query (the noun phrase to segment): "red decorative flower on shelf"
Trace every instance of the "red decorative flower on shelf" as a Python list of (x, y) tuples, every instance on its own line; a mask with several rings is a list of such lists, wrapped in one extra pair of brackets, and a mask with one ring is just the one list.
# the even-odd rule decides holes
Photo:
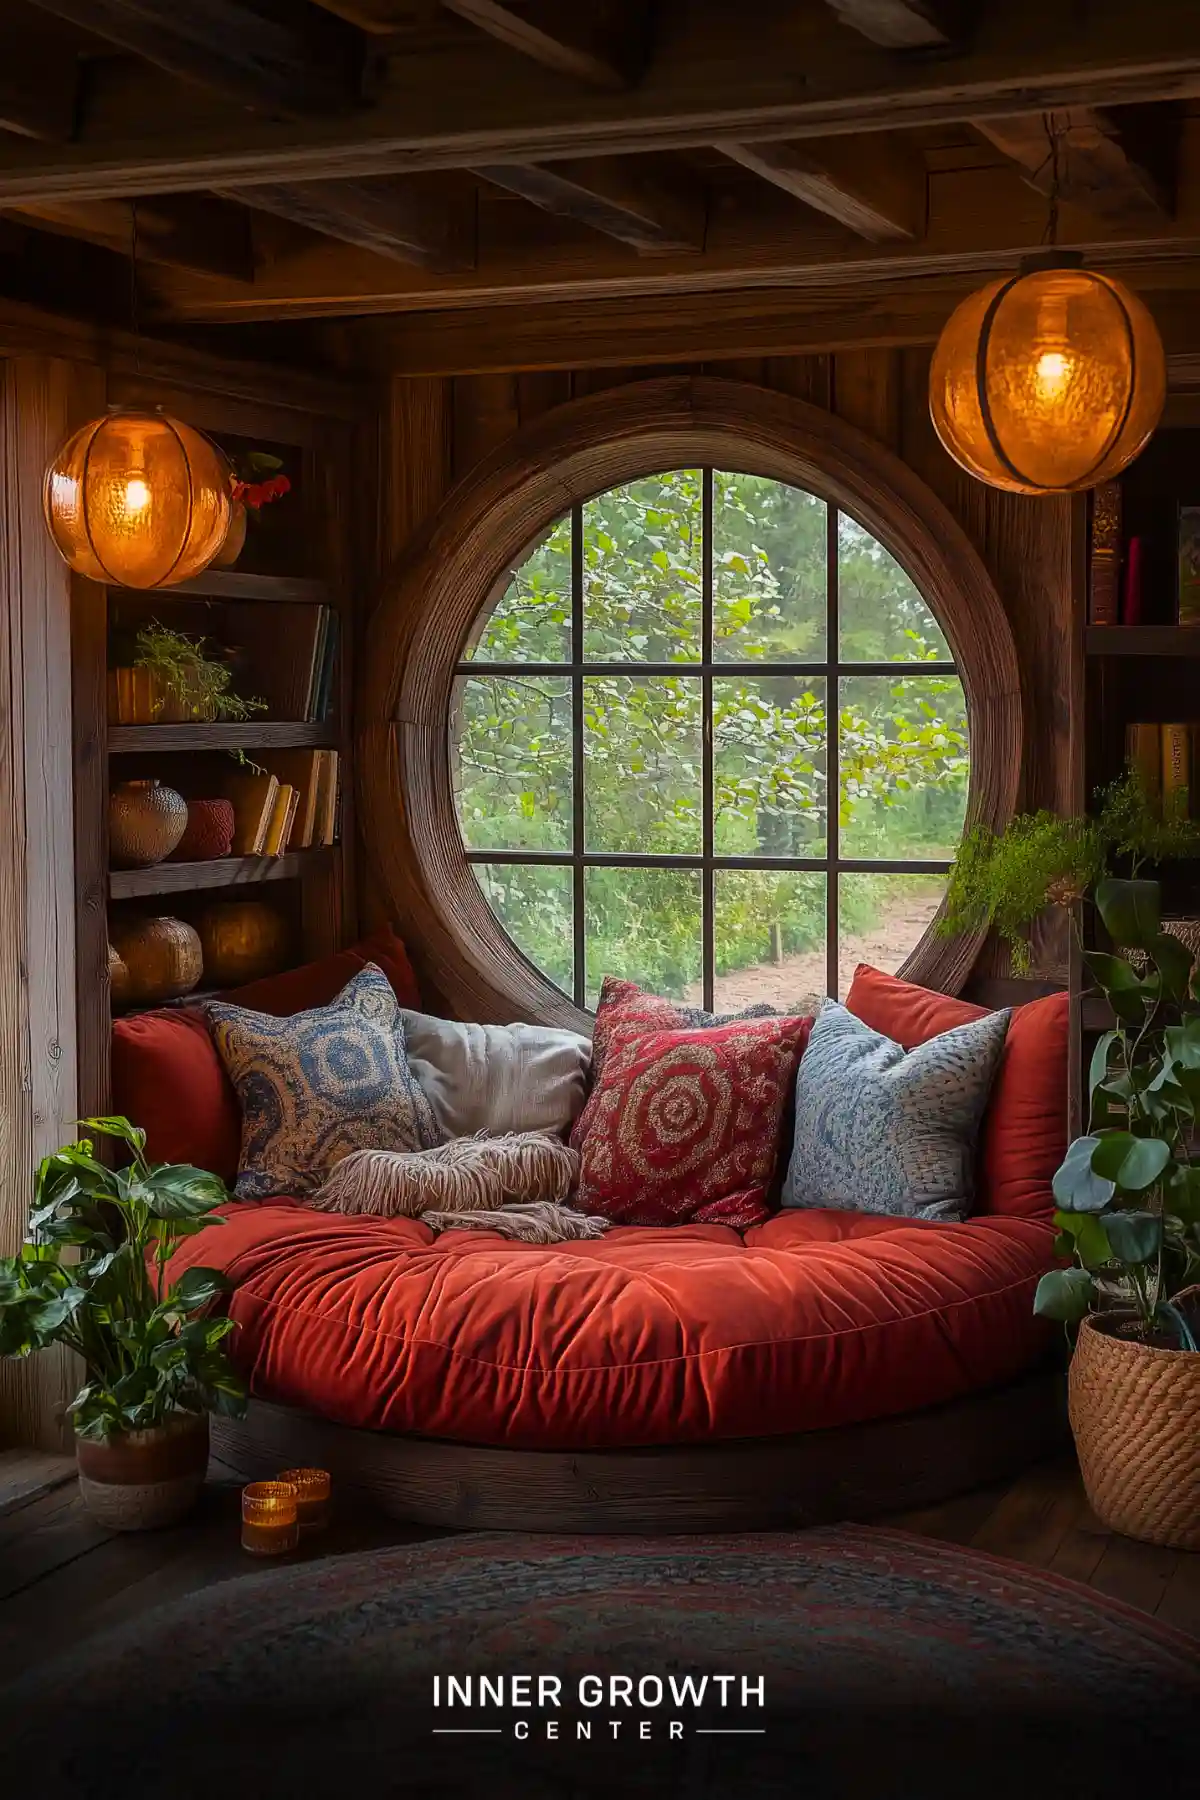
[(256, 514), (262, 507), (281, 498), (291, 491), (290, 477), (283, 473), (281, 459), (262, 452), (252, 452), (244, 456), (232, 459), (231, 495), (235, 502), (240, 502)]

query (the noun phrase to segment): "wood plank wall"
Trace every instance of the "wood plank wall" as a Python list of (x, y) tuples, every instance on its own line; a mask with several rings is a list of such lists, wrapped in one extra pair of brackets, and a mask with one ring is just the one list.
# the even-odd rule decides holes
[[(928, 349), (865, 349), (825, 354), (725, 360), (685, 366), (691, 371), (765, 386), (832, 410), (891, 448), (928, 483), (961, 523), (991, 572), (1011, 619), (1022, 675), (1026, 726), (1020, 804), (1067, 810), (1078, 803), (1073, 787), (1068, 672), (1071, 662), (1073, 548), (1078, 513), (1070, 499), (1033, 499), (1001, 493), (972, 480), (944, 452), (933, 430), (927, 406)], [(393, 379), (383, 419), (381, 489), (385, 562), (397, 558), (452, 485), (513, 432), (555, 406), (601, 389), (681, 371), (679, 364)], [(362, 879), (368, 918), (380, 923), (387, 913), (367, 868)], [(1003, 972), (1000, 956), (989, 946), (978, 965), (981, 975)]]

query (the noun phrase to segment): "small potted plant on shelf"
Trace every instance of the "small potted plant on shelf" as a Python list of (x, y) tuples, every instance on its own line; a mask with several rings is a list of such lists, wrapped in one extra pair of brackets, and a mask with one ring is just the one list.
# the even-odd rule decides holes
[(17, 1256), (0, 1260), (0, 1354), (22, 1358), (53, 1344), (62, 1344), (83, 1359), (86, 1380), (67, 1410), (74, 1426), (82, 1497), (90, 1513), (111, 1529), (144, 1529), (174, 1523), (192, 1507), (203, 1483), (208, 1462), (208, 1412), (242, 1416), (246, 1387), (229, 1362), (223, 1343), (233, 1322), (209, 1311), (233, 1285), (216, 1269), (194, 1265), (168, 1283), (165, 1268), (181, 1238), (222, 1222), (214, 1210), (229, 1198), (218, 1177), (188, 1165), (150, 1163), (145, 1156), (145, 1134), (123, 1117), (82, 1120), (85, 1129), (120, 1141), (131, 1155), (127, 1167), (110, 1169), (97, 1160), (91, 1139), (64, 1146), (39, 1164), (27, 1238)]
[(266, 709), (266, 702), (257, 698), (244, 698), (233, 691), (231, 666), (223, 659), (207, 653), (205, 639), (169, 629), (156, 620), (139, 628), (133, 644), (131, 664), (110, 671), (111, 709), (117, 723), (134, 724), (215, 721), (240, 722)]
[(282, 459), (264, 452), (255, 451), (231, 458), (231, 482), (232, 512), (230, 525), (223, 544), (213, 563), (213, 567), (228, 568), (236, 564), (245, 546), (249, 521), (260, 518), (263, 508), (281, 499), (291, 491), (290, 478), (282, 472)]

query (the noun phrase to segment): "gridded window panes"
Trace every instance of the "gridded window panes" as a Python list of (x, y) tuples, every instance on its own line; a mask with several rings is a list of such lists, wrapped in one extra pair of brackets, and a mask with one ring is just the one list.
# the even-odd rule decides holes
[(808, 1011), (823, 994), (844, 996), (856, 961), (898, 969), (930, 927), (964, 822), (969, 768), (965, 696), (942, 631), (905, 570), (862, 525), (809, 492), (760, 476), (691, 467), (640, 478), (585, 502), (546, 534), (498, 588), (458, 670), (449, 742), (464, 846), (491, 910), (524, 956), (580, 1006), (594, 1006), (605, 974), (623, 975), (667, 996), (732, 1012), (757, 1002)]

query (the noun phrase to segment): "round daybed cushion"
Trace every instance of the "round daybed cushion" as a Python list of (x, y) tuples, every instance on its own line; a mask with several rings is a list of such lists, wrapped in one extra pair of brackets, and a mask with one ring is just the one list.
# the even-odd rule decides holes
[(921, 1408), (1014, 1379), (1039, 1359), (1053, 1334), (1030, 1310), (1037, 1279), (1053, 1262), (1053, 1230), (1045, 1221), (987, 1214), (957, 1225), (819, 1210), (781, 1213), (742, 1235), (724, 1226), (617, 1227), (601, 1240), (538, 1247), (471, 1230), (435, 1234), (417, 1220), (327, 1215), (284, 1202), (227, 1207), (228, 1224), (184, 1240), (171, 1267), (215, 1263), (234, 1279), (232, 1355), (257, 1394), (350, 1426), (517, 1449), (610, 1448), (785, 1434), (847, 1424)]

